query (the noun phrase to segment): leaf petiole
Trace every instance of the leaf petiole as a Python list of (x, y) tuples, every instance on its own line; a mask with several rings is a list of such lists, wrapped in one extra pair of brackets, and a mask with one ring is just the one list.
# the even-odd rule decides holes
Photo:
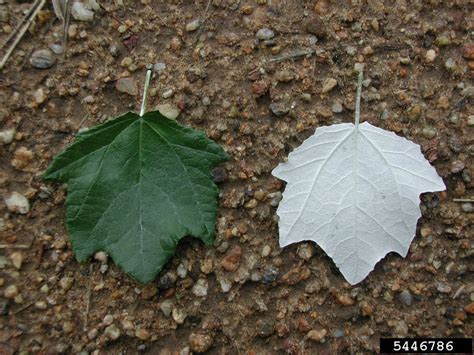
[(355, 124), (356, 128), (358, 127), (360, 119), (360, 111), (361, 93), (362, 89), (363, 73), (363, 68), (361, 68), (359, 72), (357, 86), (356, 102), (355, 115)]
[(152, 70), (148, 69), (150, 70), (147, 70), (145, 79), (143, 96), (142, 98), (142, 102), (140, 112), (140, 117), (144, 117), (143, 116), (145, 113), (147, 96), (152, 74)]

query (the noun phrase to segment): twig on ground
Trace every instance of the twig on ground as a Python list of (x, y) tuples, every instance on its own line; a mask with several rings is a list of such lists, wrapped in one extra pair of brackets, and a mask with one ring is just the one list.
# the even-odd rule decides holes
[(208, 2), (204, 12), (200, 20), (199, 27), (198, 31), (196, 35), (195, 43), (197, 43), (204, 27), (204, 25), (207, 20), (207, 15), (210, 7), (211, 1), (212, 0), (208, 0)]
[(455, 299), (462, 293), (466, 286), (467, 285), (461, 285), (456, 291), (453, 296), (453, 299)]
[(62, 46), (63, 48), (63, 57), (65, 57), (66, 56), (68, 32), (69, 25), (70, 21), (71, 9), (71, 5), (69, 0), (65, 0), (65, 4), (63, 26)]
[(273, 62), (279, 62), (291, 59), (302, 57), (310, 56), (314, 54), (315, 54), (316, 51), (314, 50), (303, 50), (294, 52), (288, 54), (275, 57), (272, 58), (268, 61)]
[(41, 243), (38, 252), (37, 256), (37, 260), (36, 264), (35, 269), (39, 269), (42, 261), (43, 260), (45, 245), (44, 243)]
[(16, 249), (27, 249), (31, 247), (27, 245), (6, 244), (0, 244), (0, 249), (11, 249), (9, 248)]
[(27, 23), (23, 26), (18, 35), (12, 44), (7, 51), (5, 55), (0, 63), (0, 70), (2, 70), (4, 66), (13, 52), (16, 47), (19, 43), (27, 31), (33, 21), (41, 9), (42, 9), (46, 2), (46, 0), (41, 0), (40, 4), (35, 10), (31, 16), (27, 21)]
[(34, 10), (41, 0), (35, 0), (35, 1), (27, 13), (8, 36), (4, 42), (0, 45), (0, 49), (4, 49), (3, 48), (16, 34), (20, 29), (25, 22), (30, 16), (33, 12)]
[(16, 315), (31, 307), (34, 303), (35, 302), (32, 302), (28, 304), (18, 310), (14, 313)]
[(453, 201), (454, 202), (467, 203), (472, 202), (470, 203), (474, 202), (474, 199), (466, 198), (454, 198)]
[[(103, 4), (99, 3), (98, 3), (100, 7), (103, 11), (107, 12), (107, 16), (108, 15), (122, 25), (124, 25), (124, 22), (117, 17), (111, 12), (113, 11), (108, 10)], [(122, 6), (125, 5), (122, 3), (117, 5)]]

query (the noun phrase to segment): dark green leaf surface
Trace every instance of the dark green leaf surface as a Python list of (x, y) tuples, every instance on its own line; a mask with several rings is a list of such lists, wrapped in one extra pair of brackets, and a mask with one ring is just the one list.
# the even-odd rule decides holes
[(67, 225), (76, 257), (80, 261), (85, 260), (95, 252), (101, 250), (106, 251), (123, 270), (141, 282), (150, 282), (174, 253), (177, 243), (183, 236), (190, 235), (200, 238), (209, 245), (213, 242), (217, 207), (218, 188), (211, 179), (211, 167), (229, 159), (223, 149), (200, 132), (180, 125), (156, 112), (149, 112), (141, 118), (132, 112), (77, 135), (73, 144), (55, 158), (44, 175), (45, 179), (68, 183), (68, 194), (66, 202)]

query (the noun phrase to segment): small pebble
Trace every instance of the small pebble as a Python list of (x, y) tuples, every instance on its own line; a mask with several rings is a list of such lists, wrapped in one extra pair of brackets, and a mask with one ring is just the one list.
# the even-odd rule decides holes
[(135, 331), (135, 336), (139, 339), (143, 341), (145, 341), (149, 339), (151, 335), (150, 334), (146, 329), (142, 328), (139, 329)]
[(456, 67), (456, 63), (453, 58), (449, 57), (451, 58), (448, 58), (445, 62), (445, 68), (449, 71), (451, 71), (455, 69)]
[(270, 197), (271, 197), (270, 204), (272, 207), (277, 207), (282, 199), (282, 193), (279, 191), (276, 192), (272, 194), (274, 195), (270, 196), (271, 194), (267, 195)]
[(43, 310), (47, 309), (47, 303), (44, 301), (36, 301), (34, 305), (36, 309)]
[(9, 129), (8, 129), (1, 131), (0, 132), (0, 144), (4, 145), (9, 144), (12, 142), (16, 132), (17, 131), (13, 128)]
[(103, 325), (106, 325), (107, 326), (112, 324), (114, 319), (113, 315), (112, 315), (109, 314), (105, 316), (102, 321)]
[(42, 88), (39, 88), (39, 89), (35, 91), (34, 96), (35, 100), (37, 104), (41, 104), (46, 101), (47, 97), (47, 96)]
[(259, 30), (258, 31), (256, 34), (256, 38), (260, 40), (269, 40), (273, 38), (274, 37), (274, 33), (271, 29), (265, 28), (263, 28)]
[(209, 106), (211, 103), (210, 98), (207, 96), (206, 96), (202, 98), (202, 104), (205, 106)]
[(474, 207), (473, 203), (467, 202), (468, 203), (463, 203), (461, 204), (461, 208), (464, 212), (468, 213), (472, 213), (474, 211)]
[(221, 266), (227, 271), (231, 272), (235, 272), (238, 268), (240, 264), (242, 254), (242, 250), (240, 246), (239, 245), (235, 245), (232, 249), (229, 250), (225, 256), (221, 261)]
[(30, 210), (30, 206), (29, 202), (27, 198), (21, 194), (17, 192), (13, 192), (9, 197), (5, 199), (5, 204), (6, 202), (7, 207), (11, 212), (23, 214), (27, 214)]
[(213, 182), (217, 183), (221, 183), (227, 180), (227, 174), (224, 168), (222, 167), (217, 167), (212, 170), (212, 176)]
[(454, 174), (461, 172), (465, 167), (465, 163), (462, 161), (458, 160), (451, 162), (450, 172)]
[(462, 55), (464, 58), (473, 60), (474, 58), (474, 43), (468, 43), (464, 45), (462, 49)]
[(306, 32), (307, 32), (314, 35), (318, 38), (320, 39), (324, 39), (327, 35), (327, 25), (317, 16), (312, 16), (306, 20), (305, 24), (304, 24)]
[(107, 338), (111, 340), (115, 340), (119, 338), (121, 334), (121, 332), (119, 328), (114, 324), (112, 324), (105, 328), (104, 334)]
[(61, 288), (65, 291), (67, 291), (71, 288), (73, 283), (73, 279), (70, 277), (64, 277), (60, 279), (59, 284)]
[(106, 263), (108, 258), (106, 253), (102, 251), (101, 251), (94, 253), (94, 259), (103, 263)]
[(200, 24), (200, 20), (198, 19), (196, 19), (186, 24), (186, 30), (187, 32), (191, 32), (195, 31), (199, 28)]
[(437, 55), (436, 56), (436, 51), (432, 49), (431, 49), (426, 52), (425, 57), (426, 62), (431, 63), (436, 59)]
[(23, 262), (23, 256), (21, 252), (14, 252), (10, 255), (10, 259), (11, 261), (13, 266), (18, 270), (20, 270)]
[(214, 267), (214, 263), (212, 258), (205, 258), (201, 263), (200, 268), (201, 272), (202, 272), (207, 275), (208, 274), (209, 274), (213, 271)]
[(187, 315), (183, 309), (178, 308), (174, 308), (172, 311), (172, 317), (174, 321), (178, 324), (183, 324), (185, 320), (187, 317)]
[(88, 22), (86, 21), (92, 21), (94, 17), (94, 12), (90, 9), (88, 5), (89, 5), (90, 1), (88, 1), (84, 3), (79, 1), (74, 1), (71, 7), (71, 15), (75, 20)]
[(154, 64), (153, 69), (156, 73), (159, 73), (165, 69), (166, 69), (166, 64), (162, 62), (157, 62), (159, 63)]
[(98, 330), (95, 328), (94, 328), (90, 330), (87, 334), (88, 339), (90, 340), (94, 340), (97, 336), (98, 334)]
[(84, 96), (83, 102), (87, 104), (91, 104), (95, 102), (94, 96), (90, 95), (89, 95), (85, 97)]
[(56, 60), (51, 50), (47, 49), (42, 49), (35, 51), (30, 58), (30, 63), (34, 68), (41, 69), (45, 69), (49, 68), (53, 66)]
[(208, 283), (206, 279), (198, 279), (198, 280), (192, 289), (193, 294), (198, 297), (206, 297), (208, 292)]
[(200, 333), (192, 333), (189, 337), (189, 341), (190, 349), (194, 352), (199, 353), (203, 353), (210, 349), (213, 343), (213, 340), (211, 336), (207, 334), (205, 334), (198, 332)]
[(439, 35), (435, 40), (435, 44), (439, 47), (443, 47), (447, 46), (451, 44), (451, 40), (448, 36), (444, 35)]
[(270, 255), (271, 249), (272, 248), (268, 245), (265, 245), (262, 250), (261, 254), (264, 258)]
[(379, 23), (377, 19), (373, 19), (370, 24), (371, 24), (372, 29), (376, 32), (378, 32), (380, 28), (380, 27)]
[(307, 93), (302, 93), (301, 96), (301, 98), (303, 101), (310, 102), (312, 98), (311, 94)]
[(298, 256), (303, 260), (308, 260), (312, 257), (314, 253), (314, 249), (312, 245), (308, 243), (303, 243), (298, 246), (297, 251)]
[(174, 91), (172, 89), (168, 89), (170, 90), (165, 90), (167, 91), (163, 92), (162, 97), (166, 99), (171, 97), (172, 95), (173, 97)]
[(179, 115), (180, 114), (180, 110), (176, 106), (166, 103), (167, 104), (163, 104), (157, 105), (157, 110), (164, 116), (169, 119), (175, 120)]
[(171, 314), (173, 308), (173, 304), (172, 300), (168, 299), (166, 300), (164, 300), (160, 305), (160, 309), (166, 317), (169, 317)]
[(333, 78), (328, 78), (324, 80), (322, 88), (322, 93), (326, 93), (329, 92), (334, 89), (337, 85), (337, 80)]
[(341, 113), (343, 111), (343, 107), (341, 103), (337, 101), (332, 105), (331, 109), (333, 113)]
[(223, 293), (225, 293), (229, 292), (232, 286), (232, 283), (228, 280), (224, 278), (221, 278), (219, 281), (220, 286)]
[(278, 269), (272, 268), (268, 268), (270, 269), (265, 270), (263, 274), (262, 281), (263, 284), (270, 284), (273, 282), (277, 280), (279, 273)]
[(325, 329), (312, 329), (314, 330), (310, 330), (307, 334), (308, 339), (315, 341), (320, 342), (323, 340), (327, 333), (327, 330)]
[(412, 295), (411, 295), (410, 291), (406, 290), (404, 290), (398, 295), (398, 299), (404, 304), (408, 306), (411, 306), (413, 299)]
[(19, 290), (17, 286), (15, 285), (10, 285), (6, 287), (3, 293), (3, 296), (8, 299), (12, 299), (16, 297), (19, 293)]
[(180, 263), (177, 268), (176, 271), (177, 275), (181, 278), (184, 279), (187, 275), (187, 269), (183, 263)]
[(117, 90), (123, 93), (125, 93), (129, 95), (134, 96), (138, 95), (138, 91), (136, 83), (134, 79), (129, 77), (125, 77), (127, 78), (121, 78), (116, 81), (115, 86)]
[(448, 285), (444, 283), (439, 283), (438, 282), (437, 287), (438, 292), (443, 293), (450, 293), (452, 290), (451, 286)]
[(119, 56), (120, 54), (120, 50), (118, 46), (114, 44), (111, 44), (108, 49), (110, 54), (115, 58)]
[(347, 46), (345, 50), (348, 55), (353, 56), (356, 54), (357, 50), (356, 48), (352, 46)]
[(125, 68), (127, 68), (133, 64), (133, 59), (130, 57), (124, 57), (121, 62), (120, 65)]
[(276, 116), (282, 116), (288, 113), (289, 111), (289, 107), (285, 105), (286, 104), (279, 102), (275, 102), (277, 103), (271, 103), (269, 106), (270, 111)]
[(64, 49), (62, 45), (58, 44), (52, 44), (50, 47), (51, 49), (54, 53), (55, 54), (59, 55), (63, 53), (64, 51)]
[(431, 126), (425, 126), (422, 130), (422, 134), (425, 138), (430, 139), (434, 138), (436, 136), (437, 132), (436, 128), (435, 128)]
[(122, 34), (126, 32), (128, 30), (128, 26), (124, 24), (123, 24), (119, 26), (117, 30), (118, 30), (118, 32)]
[(380, 119), (382, 120), (386, 120), (390, 117), (390, 113), (389, 110), (385, 109), (384, 109), (380, 115)]
[(168, 271), (158, 279), (157, 287), (161, 290), (166, 290), (174, 286), (175, 283), (177, 279), (177, 274), (171, 271)]
[(411, 63), (411, 59), (408, 57), (400, 57), (399, 60), (401, 64), (405, 65), (409, 65)]

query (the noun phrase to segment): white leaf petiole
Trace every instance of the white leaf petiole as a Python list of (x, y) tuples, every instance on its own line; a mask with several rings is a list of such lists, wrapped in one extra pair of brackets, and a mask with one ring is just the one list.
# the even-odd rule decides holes
[(148, 93), (149, 85), (151, 81), (152, 74), (152, 70), (148, 69), (150, 70), (147, 70), (145, 79), (144, 88), (143, 94), (141, 107), (140, 112), (140, 117), (144, 117), (143, 116), (145, 113), (147, 97)]
[(356, 102), (355, 113), (355, 125), (357, 129), (359, 124), (360, 118), (360, 111), (361, 93), (362, 89), (363, 73), (363, 68), (361, 68), (359, 72), (357, 84)]

